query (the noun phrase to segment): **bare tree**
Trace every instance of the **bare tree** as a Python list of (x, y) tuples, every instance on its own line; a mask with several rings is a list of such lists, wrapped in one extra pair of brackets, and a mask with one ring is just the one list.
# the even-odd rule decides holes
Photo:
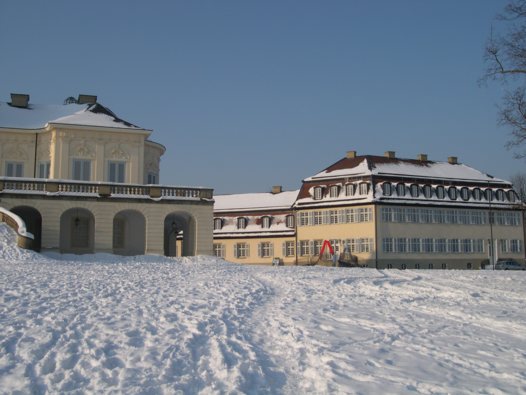
[(517, 173), (511, 177), (510, 180), (513, 184), (514, 188), (513, 189), (518, 193), (519, 197), (522, 202), (526, 203), (526, 173)]
[(506, 28), (503, 34), (494, 33), (493, 29), (486, 45), (484, 57), (487, 67), (483, 80), (497, 80), (503, 83), (508, 87), (499, 110), (499, 124), (506, 126), (511, 128), (511, 137), (506, 146), (510, 149), (517, 149), (515, 156), (519, 158), (526, 158), (526, 151), (523, 147), (526, 142), (526, 20), (526, 0), (512, 0), (504, 9), (503, 13), (497, 16), (498, 20), (504, 23)]

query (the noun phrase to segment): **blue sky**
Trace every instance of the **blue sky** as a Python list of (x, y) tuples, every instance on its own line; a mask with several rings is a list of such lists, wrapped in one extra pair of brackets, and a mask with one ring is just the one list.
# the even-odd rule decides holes
[(8, 102), (10, 92), (30, 93), (32, 103), (62, 103), (65, 98), (83, 93), (98, 95), (99, 101), (124, 119), (154, 131), (152, 139), (167, 146), (161, 169), (161, 183), (213, 187), (217, 193), (268, 192), (272, 185), (283, 185), (285, 189), (297, 189), (303, 180), (342, 158), (349, 149), (362, 154), (381, 154), (392, 149), (400, 157), (412, 158), (426, 152), (431, 160), (446, 160), (448, 156), (458, 156), (459, 161), (503, 179), (524, 171), (524, 164), (503, 147), (510, 131), (497, 126), (497, 109), (503, 88), (496, 83), (481, 86), (478, 82), (484, 71), (483, 49), (495, 17), (507, 2), (498, 0), (272, 1), (89, 1), (1, 1), (0, 11), (0, 100)]

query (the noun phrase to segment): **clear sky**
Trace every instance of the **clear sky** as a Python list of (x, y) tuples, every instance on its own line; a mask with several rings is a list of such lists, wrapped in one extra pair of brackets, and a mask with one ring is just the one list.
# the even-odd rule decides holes
[(510, 131), (497, 125), (497, 109), (503, 88), (496, 83), (481, 86), (478, 82), (484, 71), (483, 49), (496, 15), (507, 2), (503, 0), (398, 0), (358, 1), (351, 0), (309, 1), (270, 0), (122, 1), (0, 1), (0, 100), (9, 101), (11, 92), (28, 93), (33, 103), (62, 103), (66, 97), (81, 93), (98, 95), (99, 101), (124, 119), (154, 131), (151, 138), (168, 148), (161, 165), (161, 184), (213, 187), (217, 193), (264, 192), (279, 184), (288, 190), (298, 188), (303, 180), (342, 158), (349, 149), (362, 154), (381, 154), (390, 149), (400, 157), (411, 158), (426, 152), (431, 160), (447, 160), (447, 156), (457, 156), (461, 162), (504, 179), (525, 170), (525, 162), (516, 159), (503, 147)]

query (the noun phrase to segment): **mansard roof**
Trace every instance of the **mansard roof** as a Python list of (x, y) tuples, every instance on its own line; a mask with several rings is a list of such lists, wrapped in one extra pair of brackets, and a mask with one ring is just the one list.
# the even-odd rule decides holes
[(405, 159), (371, 155), (363, 155), (365, 156), (346, 157), (331, 165), (322, 171), (304, 180), (304, 182), (325, 181), (333, 179), (337, 179), (357, 177), (380, 176), (396, 178), (416, 178), (446, 181), (486, 182), (497, 183), (508, 183), (508, 182), (494, 177), (464, 164), (413, 159)]
[(0, 128), (19, 129), (28, 129), (32, 130), (44, 128), (50, 124), (73, 125), (126, 129), (130, 131), (149, 131), (120, 118), (109, 109), (98, 103), (88, 104), (78, 104), (74, 103), (59, 105), (52, 105), (34, 104), (30, 103), (24, 108), (13, 106), (9, 103), (0, 101)]
[(225, 195), (215, 195), (214, 198), (215, 202), (214, 207), (214, 212), (239, 212), (246, 211), (269, 210), (282, 210), (291, 208), (295, 201), (299, 191), (295, 190), (296, 191), (288, 191), (272, 194), (274, 193), (249, 193)]

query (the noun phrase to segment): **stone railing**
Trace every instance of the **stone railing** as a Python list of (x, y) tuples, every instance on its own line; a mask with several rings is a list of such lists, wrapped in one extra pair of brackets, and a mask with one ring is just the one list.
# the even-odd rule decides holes
[(22, 248), (29, 249), (33, 249), (34, 245), (34, 237), (32, 233), (27, 232), (24, 221), (17, 215), (1, 207), (0, 208), (0, 221), (5, 223), (14, 230), (17, 234), (17, 245)]
[(0, 192), (47, 194), (72, 195), (88, 195), (106, 197), (118, 197), (122, 198), (131, 197), (137, 197), (161, 199), (163, 198), (176, 200), (181, 199), (190, 199), (194, 200), (209, 199), (213, 199), (213, 189), (208, 188), (167, 186), (161, 185), (123, 184), (106, 183), (102, 182), (98, 183), (93, 183), (80, 181), (66, 180), (33, 179), (0, 177)]

